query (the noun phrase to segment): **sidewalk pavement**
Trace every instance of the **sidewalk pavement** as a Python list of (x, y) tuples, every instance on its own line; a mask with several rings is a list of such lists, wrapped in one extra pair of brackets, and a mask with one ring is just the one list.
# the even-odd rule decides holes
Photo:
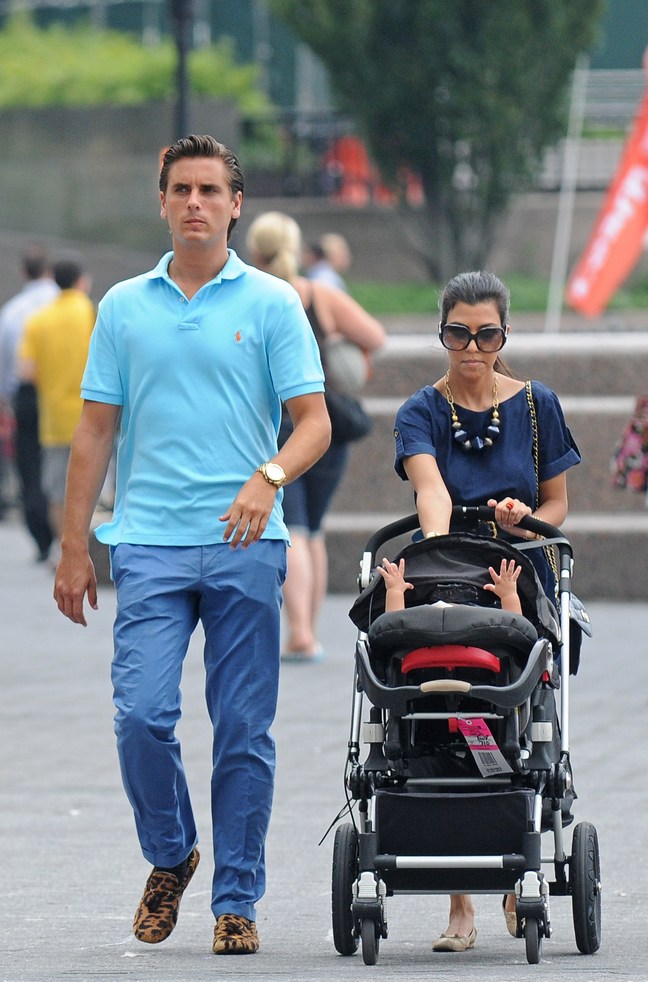
[(343, 778), (352, 691), (352, 655), (355, 631), (346, 615), (353, 597), (337, 595), (326, 599), (321, 631), (327, 657), (320, 665), (283, 665), (279, 713), (275, 726), (278, 754), (276, 801), (268, 844), (268, 891), (257, 912), (262, 947), (258, 955), (228, 959), (211, 955), (213, 921), (210, 910), (211, 853), (209, 807), (210, 729), (204, 704), (200, 636), (193, 637), (183, 680), (184, 717), (179, 730), (202, 841), (202, 862), (184, 898), (176, 931), (164, 945), (146, 946), (131, 935), (132, 917), (150, 868), (139, 854), (131, 813), (121, 786), (113, 738), (109, 673), (114, 595), (110, 586), (101, 590), (99, 611), (90, 613), (87, 630), (70, 624), (58, 612), (51, 596), (52, 571), (34, 564), (28, 536), (16, 523), (0, 522), (0, 587), (3, 627), (0, 655), (3, 699), (0, 733), (3, 752), (0, 819), (3, 847), (3, 886), (0, 913), (0, 982), (58, 982), (65, 979), (170, 982), (236, 979), (304, 982), (388, 978), (464, 979), (469, 972), (487, 980), (534, 980), (547, 971), (563, 982), (648, 980), (641, 929), (648, 917), (648, 879), (644, 859), (648, 846), (648, 799), (641, 747), (648, 678), (644, 606), (596, 604), (591, 611), (595, 634), (584, 652), (582, 673), (573, 681), (572, 747), (577, 790), (577, 820), (595, 821), (600, 833), (604, 875), (603, 946), (597, 957), (577, 957), (569, 899), (557, 897), (551, 905), (555, 936), (544, 944), (542, 967), (527, 966), (523, 943), (506, 935), (498, 897), (476, 897), (479, 936), (476, 949), (463, 955), (432, 955), (429, 941), (445, 927), (446, 897), (399, 897), (388, 900), (390, 938), (382, 943), (378, 966), (366, 969), (359, 955), (343, 959), (334, 951), (330, 925), (331, 835), (320, 848), (317, 844), (343, 803)]

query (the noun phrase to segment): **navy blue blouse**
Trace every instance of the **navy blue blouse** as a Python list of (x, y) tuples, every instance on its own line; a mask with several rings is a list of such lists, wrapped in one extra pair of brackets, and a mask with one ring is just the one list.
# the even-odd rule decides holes
[[(407, 480), (402, 459), (418, 454), (431, 454), (435, 459), (454, 505), (484, 505), (490, 497), (500, 500), (508, 496), (521, 500), (532, 508), (536, 507), (536, 481), (533, 451), (533, 432), (531, 416), (525, 388), (499, 404), (500, 436), (493, 445), (482, 451), (466, 450), (454, 440), (450, 408), (444, 396), (432, 386), (425, 386), (410, 397), (397, 412), (394, 432), (396, 448), (395, 469), (403, 480)], [(554, 392), (539, 381), (532, 381), (532, 387), (538, 426), (539, 481), (543, 482), (560, 474), (581, 461), (580, 453), (566, 424), (560, 403)], [(462, 426), (470, 436), (484, 435), (491, 420), (492, 408), (478, 413), (457, 405), (456, 410)], [(533, 550), (528, 555), (535, 560), (542, 550)]]

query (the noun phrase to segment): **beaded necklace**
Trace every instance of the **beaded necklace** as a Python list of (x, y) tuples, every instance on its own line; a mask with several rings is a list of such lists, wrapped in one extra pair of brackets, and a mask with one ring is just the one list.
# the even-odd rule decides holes
[(485, 436), (474, 436), (470, 437), (462, 425), (457, 414), (449, 382), (449, 370), (444, 377), (445, 387), (445, 396), (451, 411), (451, 422), (454, 439), (466, 451), (474, 450), (481, 451), (493, 445), (500, 434), (500, 419), (498, 409), (498, 378), (494, 374), (492, 396), (492, 417)]

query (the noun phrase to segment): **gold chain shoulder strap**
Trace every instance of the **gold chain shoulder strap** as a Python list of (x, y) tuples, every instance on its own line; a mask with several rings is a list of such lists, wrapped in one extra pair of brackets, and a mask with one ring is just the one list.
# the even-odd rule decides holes
[[(539, 496), (539, 442), (538, 423), (535, 402), (533, 396), (532, 385), (531, 380), (526, 380), (525, 385), (526, 397), (528, 403), (532, 427), (533, 441), (533, 449), (534, 469), (536, 481), (535, 501), (534, 510), (538, 508), (540, 503)], [(557, 592), (558, 577), (558, 569), (556, 557), (553, 547), (544, 547), (545, 556), (554, 575)]]

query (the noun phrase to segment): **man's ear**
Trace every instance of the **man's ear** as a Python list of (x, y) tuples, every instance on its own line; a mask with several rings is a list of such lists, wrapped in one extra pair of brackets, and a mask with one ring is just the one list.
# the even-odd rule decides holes
[(167, 215), (165, 193), (162, 191), (159, 192), (160, 198), (160, 215), (161, 219), (166, 219)]

